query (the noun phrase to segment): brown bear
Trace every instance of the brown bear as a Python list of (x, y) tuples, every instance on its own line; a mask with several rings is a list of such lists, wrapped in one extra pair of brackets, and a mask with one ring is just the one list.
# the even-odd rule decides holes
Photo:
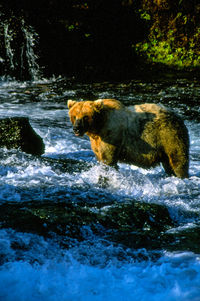
[(180, 117), (168, 109), (163, 106), (151, 103), (142, 104), (129, 108), (125, 107), (122, 103), (114, 99), (100, 99), (95, 101), (83, 101), (79, 102), (68, 99), (69, 116), (72, 123), (74, 132), (76, 136), (82, 136), (85, 134), (89, 136), (91, 143), (91, 147), (99, 161), (112, 166), (116, 166), (117, 162), (122, 162), (132, 164), (144, 168), (154, 167), (161, 162), (167, 174), (176, 176), (180, 178), (184, 178), (188, 177), (189, 160), (189, 138), (187, 129)]

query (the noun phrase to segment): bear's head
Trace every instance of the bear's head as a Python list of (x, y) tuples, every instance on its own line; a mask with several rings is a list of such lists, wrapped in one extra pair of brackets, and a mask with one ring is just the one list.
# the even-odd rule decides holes
[(100, 114), (104, 106), (103, 99), (98, 99), (100, 100), (92, 101), (83, 101), (79, 102), (71, 100), (68, 100), (69, 116), (71, 121), (73, 125), (73, 129), (76, 136), (82, 136), (87, 132), (95, 133), (99, 128), (100, 124)]

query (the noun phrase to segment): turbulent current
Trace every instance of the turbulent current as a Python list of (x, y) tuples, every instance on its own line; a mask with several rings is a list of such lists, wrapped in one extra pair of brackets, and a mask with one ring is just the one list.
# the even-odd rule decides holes
[[(198, 82), (186, 80), (174, 81), (163, 81), (150, 83), (138, 81), (116, 84), (109, 83), (77, 84), (62, 78), (32, 82), (18, 82), (8, 79), (0, 78), (0, 118), (19, 116), (25, 116), (29, 118), (31, 126), (42, 137), (45, 144), (45, 153), (40, 157), (29, 155), (18, 150), (1, 149), (0, 154), (0, 268), (0, 301), (76, 301), (80, 300), (157, 301), (200, 301), (200, 114), (200, 86)], [(79, 100), (106, 98), (117, 98), (127, 106), (144, 102), (161, 103), (174, 110), (184, 119), (190, 135), (190, 161), (189, 178), (181, 180), (175, 177), (168, 177), (161, 166), (148, 170), (131, 165), (119, 164), (119, 170), (110, 169), (106, 172), (95, 159), (87, 137), (79, 138), (74, 136), (68, 115), (67, 102), (68, 98)], [(132, 224), (132, 208), (138, 208), (145, 203), (151, 211), (152, 206), (160, 206), (156, 214), (150, 216), (150, 222)], [(108, 179), (106, 185), (101, 185), (98, 178), (104, 174)], [(163, 216), (159, 217), (161, 210), (166, 210)]]

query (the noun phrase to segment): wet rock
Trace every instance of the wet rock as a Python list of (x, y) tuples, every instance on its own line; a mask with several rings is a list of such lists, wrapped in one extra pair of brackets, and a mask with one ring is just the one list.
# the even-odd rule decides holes
[(25, 152), (31, 154), (36, 155), (40, 155), (44, 153), (44, 151), (45, 147), (42, 139), (34, 130), (31, 126), (27, 117), (13, 117), (11, 118), (0, 119), (0, 147), (5, 147), (9, 149), (15, 148), (16, 149), (20, 149)]
[(166, 231), (174, 226), (173, 222), (169, 215), (167, 208), (163, 206), (155, 204), (151, 204), (139, 202), (132, 202), (128, 204), (122, 204), (115, 206), (110, 207), (105, 215), (103, 215), (101, 219), (104, 226), (109, 229), (106, 234), (107, 238), (112, 238), (112, 241), (123, 244), (129, 247), (133, 247), (138, 248), (144, 247), (150, 249), (155, 249), (159, 247), (164, 246), (168, 244), (168, 235), (166, 235)]
[(166, 230), (172, 228), (174, 224), (169, 215), (167, 208), (159, 205), (136, 202), (132, 202), (128, 204), (113, 204), (110, 206), (95, 204), (89, 206), (85, 203), (80, 204), (70, 203), (48, 203), (36, 204), (32, 203), (20, 204), (4, 204), (0, 206), (0, 222), (1, 228), (12, 228), (24, 232), (31, 232), (46, 236), (50, 236), (55, 232), (60, 239), (61, 244), (67, 247), (70, 240), (82, 241), (89, 238), (86, 231), (84, 231), (85, 227), (94, 235), (125, 246), (136, 248), (142, 248), (157, 249), (162, 246), (166, 246), (169, 242), (168, 235), (165, 235)]
[(200, 243), (199, 245), (200, 237), (200, 223), (198, 222), (199, 223), (194, 223), (193, 227), (188, 227), (181, 229), (174, 229), (171, 231), (169, 231), (169, 234), (168, 234), (171, 241), (171, 242), (168, 246), (168, 250), (172, 251), (176, 250), (181, 251), (191, 251), (197, 254), (199, 254), (200, 252)]
[(171, 251), (190, 251), (200, 253), (199, 241), (200, 235), (200, 223), (191, 228), (181, 228), (172, 220), (166, 207), (160, 205), (134, 201), (127, 203), (110, 202), (106, 203), (99, 201), (88, 202), (84, 200), (77, 202), (73, 201), (73, 195), (71, 200), (60, 202), (47, 201), (43, 202), (35, 201), (19, 203), (5, 203), (0, 206), (0, 229), (5, 228), (11, 228), (17, 231), (34, 233), (45, 237), (56, 238), (62, 247), (68, 248), (78, 241), (89, 241), (95, 243), (96, 238), (111, 242), (125, 247), (137, 249), (144, 248), (148, 250), (159, 250), (163, 249)]

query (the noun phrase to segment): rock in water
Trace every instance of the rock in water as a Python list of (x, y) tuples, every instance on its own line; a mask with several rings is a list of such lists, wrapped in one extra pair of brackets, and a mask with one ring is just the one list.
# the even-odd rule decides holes
[(42, 139), (34, 130), (31, 126), (29, 122), (29, 119), (25, 117), (11, 117), (13, 118), (8, 118), (0, 119), (0, 147), (5, 147), (9, 149), (15, 148), (20, 149), (25, 152), (31, 154), (36, 155), (40, 155), (44, 153), (45, 147), (45, 146)]
[(167, 248), (171, 242), (172, 250), (176, 250), (174, 240), (176, 239), (175, 234), (171, 237), (166, 231), (176, 226), (170, 216), (167, 208), (161, 205), (138, 202), (133, 200), (126, 204), (115, 202), (105, 207), (105, 203), (96, 202), (90, 204), (86, 201), (76, 203), (76, 198), (71, 195), (69, 201), (56, 203), (50, 199), (43, 202), (37, 202), (35, 197), (30, 202), (10, 203), (0, 204), (0, 228), (11, 228), (17, 231), (26, 232), (30, 232), (49, 237), (56, 234), (58, 240), (60, 239), (62, 245), (68, 247), (68, 242), (71, 244), (72, 240), (83, 241), (89, 239), (87, 233), (88, 229), (95, 236), (114, 243), (127, 247), (140, 249), (141, 248), (152, 249)]

